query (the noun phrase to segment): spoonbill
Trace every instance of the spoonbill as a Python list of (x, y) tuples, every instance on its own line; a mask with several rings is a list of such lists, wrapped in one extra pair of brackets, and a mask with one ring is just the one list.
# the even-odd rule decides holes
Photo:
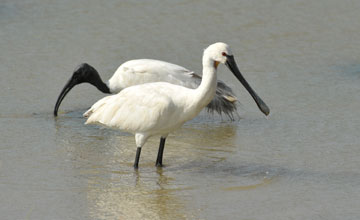
[[(107, 83), (103, 82), (96, 69), (90, 65), (86, 63), (81, 64), (74, 72), (72, 76), (62, 90), (57, 100), (54, 110), (54, 116), (57, 116), (59, 106), (66, 95), (75, 85), (83, 83), (90, 83), (103, 93), (116, 94), (121, 91), (121, 90), (130, 86), (152, 82), (166, 82), (187, 87), (193, 89), (197, 88), (200, 84), (202, 77), (187, 69), (181, 66), (174, 64), (158, 60), (146, 59), (137, 59), (128, 61), (119, 66), (117, 70)], [(231, 88), (221, 81), (217, 81), (217, 85), (216, 94), (212, 101), (207, 106), (209, 112), (216, 112), (221, 115), (223, 113), (233, 120), (233, 113), (236, 112), (236, 103), (237, 99)]]
[(134, 134), (137, 148), (134, 165), (134, 169), (138, 168), (139, 161), (141, 150), (148, 138), (152, 136), (160, 136), (160, 143), (156, 162), (156, 166), (161, 167), (165, 143), (168, 134), (182, 126), (186, 121), (190, 120), (200, 113), (203, 108), (209, 104), (216, 94), (217, 75), (216, 74), (219, 63), (225, 64), (248, 91), (255, 101), (260, 109), (265, 115), (269, 114), (270, 110), (267, 106), (249, 85), (240, 72), (238, 68), (233, 55), (228, 45), (224, 43), (219, 42), (209, 46), (204, 50), (202, 62), (203, 68), (202, 80), (200, 85), (197, 89), (192, 89), (164, 82), (158, 82), (132, 86), (124, 89), (116, 95), (111, 95), (103, 98), (96, 102), (89, 110), (84, 113), (84, 116), (88, 118), (85, 124), (92, 124), (96, 123), (110, 127), (116, 128)]

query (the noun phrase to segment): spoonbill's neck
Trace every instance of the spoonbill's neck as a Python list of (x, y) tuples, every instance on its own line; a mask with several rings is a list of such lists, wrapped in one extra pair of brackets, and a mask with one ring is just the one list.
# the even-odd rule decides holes
[(217, 78), (216, 74), (217, 70), (215, 63), (215, 61), (206, 54), (204, 54), (202, 63), (203, 67), (203, 71), (201, 84), (200, 85), (196, 90), (196, 98), (199, 104), (203, 106), (206, 106), (212, 100), (215, 95), (217, 83)]

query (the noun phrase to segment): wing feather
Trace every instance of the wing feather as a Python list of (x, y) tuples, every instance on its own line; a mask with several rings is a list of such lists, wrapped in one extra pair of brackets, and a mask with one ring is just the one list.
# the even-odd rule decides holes
[(166, 124), (165, 118), (169, 118), (169, 114), (173, 114), (175, 111), (175, 105), (172, 99), (158, 90), (154, 90), (152, 84), (145, 84), (147, 85), (134, 86), (123, 90), (118, 94), (105, 97), (94, 104), (84, 115), (88, 117), (86, 124), (99, 123), (111, 127), (113, 127), (130, 132), (135, 132), (153, 130), (155, 126), (161, 127), (161, 126)]

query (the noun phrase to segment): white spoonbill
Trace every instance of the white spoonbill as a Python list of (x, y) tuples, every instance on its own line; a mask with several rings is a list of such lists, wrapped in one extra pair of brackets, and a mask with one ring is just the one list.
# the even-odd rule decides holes
[(185, 87), (163, 82), (150, 83), (128, 87), (117, 94), (105, 97), (96, 102), (83, 116), (88, 117), (86, 124), (97, 123), (135, 134), (135, 138), (137, 149), (134, 165), (134, 168), (138, 168), (139, 159), (142, 147), (150, 136), (160, 136), (160, 143), (156, 162), (156, 166), (162, 166), (162, 161), (165, 141), (169, 133), (180, 127), (187, 121), (195, 117), (213, 99), (216, 92), (217, 77), (216, 74), (218, 63), (226, 64), (251, 95), (262, 112), (267, 116), (270, 111), (267, 106), (249, 85), (240, 72), (230, 49), (227, 44), (219, 42), (211, 45), (204, 50), (202, 62), (203, 68), (202, 80), (200, 86), (195, 89), (190, 89)]
[[(83, 83), (90, 83), (103, 93), (116, 94), (123, 89), (135, 85), (153, 82), (166, 82), (195, 89), (200, 85), (201, 77), (193, 72), (181, 66), (166, 62), (157, 60), (145, 59), (137, 59), (128, 61), (119, 66), (117, 70), (107, 83), (103, 82), (96, 69), (85, 63), (81, 64), (74, 72), (70, 79), (64, 87), (57, 100), (54, 110), (54, 116), (57, 116), (59, 106), (66, 95), (75, 85)], [(237, 99), (229, 86), (218, 80), (217, 85), (216, 94), (212, 101), (207, 106), (209, 112), (216, 112), (221, 115), (223, 113), (227, 115), (230, 119), (233, 119), (233, 113), (236, 112), (236, 103)]]

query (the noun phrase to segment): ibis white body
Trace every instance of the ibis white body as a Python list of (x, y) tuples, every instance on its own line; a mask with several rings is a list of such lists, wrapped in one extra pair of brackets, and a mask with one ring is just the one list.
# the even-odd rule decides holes
[(134, 60), (131, 60), (124, 63), (118, 67), (114, 74), (107, 83), (112, 93), (117, 93), (125, 88), (136, 85), (143, 84), (151, 82), (166, 82), (177, 85), (183, 86), (189, 88), (197, 88), (199, 84), (194, 76), (194, 72), (187, 69), (181, 66), (163, 61), (150, 59), (138, 59)]
[[(202, 77), (187, 69), (181, 66), (163, 61), (148, 59), (137, 59), (128, 61), (120, 65), (108, 82), (104, 83), (95, 68), (85, 63), (80, 65), (74, 72), (72, 77), (65, 86), (59, 96), (54, 109), (54, 114), (56, 117), (59, 106), (66, 95), (75, 85), (82, 83), (89, 83), (95, 86), (101, 91), (105, 93), (117, 94), (122, 90), (131, 86), (153, 82), (167, 82), (173, 84), (182, 86), (193, 89), (197, 88), (200, 85)], [(218, 80), (216, 95), (208, 106), (208, 111), (212, 112), (216, 111), (220, 114), (224, 113), (232, 119), (233, 119), (233, 113), (236, 112), (236, 103), (237, 99), (230, 88), (224, 83)]]

